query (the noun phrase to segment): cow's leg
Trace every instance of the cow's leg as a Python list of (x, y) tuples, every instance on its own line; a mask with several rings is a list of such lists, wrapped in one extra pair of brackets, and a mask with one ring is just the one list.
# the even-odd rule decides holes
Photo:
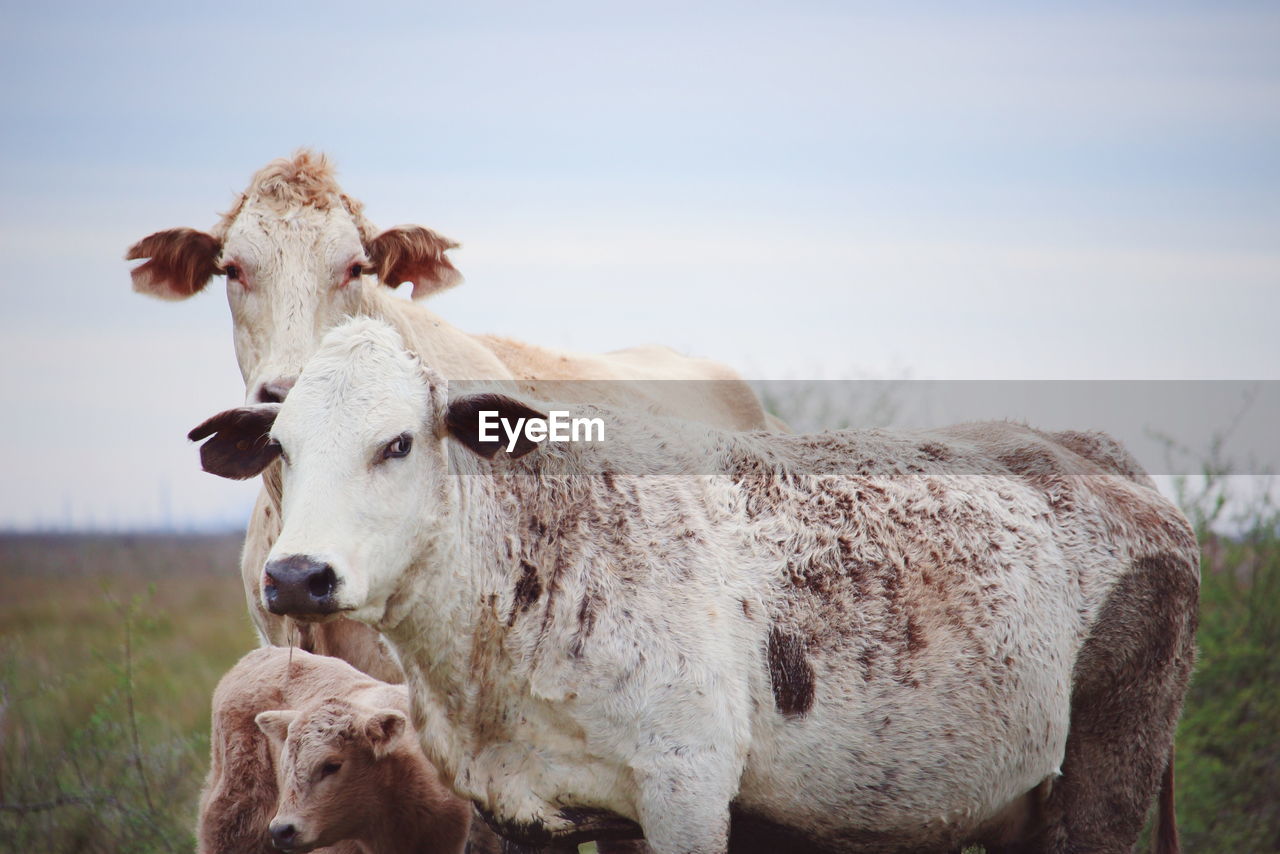
[(695, 759), (663, 765), (661, 771), (635, 774), (639, 790), (637, 806), (638, 817), (648, 846), (654, 854), (727, 854), (730, 819), (730, 802), (734, 789), (731, 782), (716, 774), (714, 759), (705, 767), (699, 767)]
[(1128, 852), (1133, 849), (1170, 761), (1176, 725), (1193, 665), (1199, 582), (1197, 568), (1169, 554), (1139, 559), (1112, 592), (1082, 650), (1073, 675), (1071, 725), (1061, 777), (1055, 781), (1043, 813), (1040, 833), (1024, 850), (1051, 852)]

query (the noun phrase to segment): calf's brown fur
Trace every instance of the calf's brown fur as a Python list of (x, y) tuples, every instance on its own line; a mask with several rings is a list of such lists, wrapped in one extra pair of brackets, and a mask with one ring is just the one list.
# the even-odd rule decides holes
[[(338, 659), (280, 647), (265, 647), (246, 654), (220, 681), (213, 698), (210, 770), (201, 796), (197, 829), (198, 854), (280, 854), (270, 840), (269, 825), (277, 810), (279, 795), (276, 767), (280, 748), (262, 735), (255, 718), (264, 711), (303, 708), (335, 697), (378, 696), (408, 704), (404, 689), (373, 680)], [(389, 788), (382, 791), (381, 800), (400, 813), (421, 817), (424, 806), (413, 799), (426, 792), (426, 807), (439, 809), (461, 839), (466, 839), (471, 826), (472, 851), (481, 854), (496, 854), (501, 843), (482, 822), (471, 823), (471, 807), (448, 793), (411, 739), (402, 740), (413, 747), (413, 757), (396, 750), (387, 768), (393, 778), (397, 770), (412, 785), (410, 789)], [(367, 854), (371, 850), (363, 843), (351, 839), (323, 849), (326, 854)], [(373, 851), (420, 850), (407, 845), (401, 848), (377, 848)], [(448, 836), (439, 826), (431, 832)], [(444, 847), (426, 850), (455, 850)]]
[(276, 842), (286, 851), (305, 851), (344, 840), (355, 840), (367, 854), (393, 854), (397, 852), (432, 852), (436, 854), (460, 854), (465, 849), (472, 807), (452, 795), (440, 780), (436, 770), (422, 754), (408, 721), (408, 690), (397, 686), (381, 686), (356, 692), (347, 698), (331, 697), (318, 700), (299, 710), (262, 711), (256, 721), (278, 751), (277, 776), (280, 798), (272, 829), (287, 832), (290, 843)]

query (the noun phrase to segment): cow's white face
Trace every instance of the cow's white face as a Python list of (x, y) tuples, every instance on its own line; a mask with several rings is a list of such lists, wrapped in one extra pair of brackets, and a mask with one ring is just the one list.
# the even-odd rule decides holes
[(411, 281), (415, 300), (456, 284), (462, 280), (444, 253), (457, 245), (423, 226), (399, 226), (377, 233), (360, 212), (361, 205), (341, 192), (325, 157), (302, 150), (291, 160), (275, 160), (258, 172), (235, 208), (209, 234), (184, 227), (153, 233), (128, 249), (126, 259), (147, 259), (131, 271), (135, 290), (163, 299), (181, 301), (201, 291), (212, 277), (224, 274), (234, 323), (234, 343), (249, 403), (283, 401), (306, 360), (314, 353), (324, 334), (346, 316), (365, 313), (381, 284), (395, 287)]
[(209, 439), (200, 450), (205, 470), (237, 480), (254, 476), (277, 458), (282, 461), (282, 530), (264, 565), (261, 589), (264, 608), (273, 613), (314, 620), (341, 614), (383, 628), (389, 603), (411, 583), (410, 571), (420, 571), (425, 581), (447, 560), (443, 545), (460, 524), (448, 445), (453, 440), (483, 458), (502, 452), (517, 456), (534, 451), (535, 443), (527, 441), (503, 451), (504, 439), (481, 438), (480, 413), (491, 411), (510, 421), (547, 418), (544, 414), (504, 395), (472, 394), (448, 400), (447, 382), (406, 350), (397, 331), (381, 321), (361, 317), (344, 322), (327, 335), (284, 403), (261, 403), (219, 413), (188, 434), (192, 440)]
[[(305, 617), (337, 612), (371, 624), (379, 623), (406, 570), (447, 517), (447, 454), (440, 425), (445, 393), (444, 380), (426, 370), (405, 351), (391, 328), (368, 321), (349, 324), (312, 360), (271, 427), (271, 438), (280, 448), (283, 478), (282, 531), (269, 556), (262, 587), (265, 608)], [(298, 581), (297, 573), (303, 573), (301, 598), (286, 594), (286, 585)]]
[(226, 277), (227, 295), (233, 317), (235, 351), (246, 386), (246, 402), (282, 401), (308, 358), (315, 352), (325, 332), (338, 324), (343, 318), (360, 312), (363, 287), (377, 285), (365, 277), (373, 268), (351, 213), (339, 205), (322, 210), (307, 206), (285, 216), (262, 206), (246, 205), (227, 230), (218, 264)]

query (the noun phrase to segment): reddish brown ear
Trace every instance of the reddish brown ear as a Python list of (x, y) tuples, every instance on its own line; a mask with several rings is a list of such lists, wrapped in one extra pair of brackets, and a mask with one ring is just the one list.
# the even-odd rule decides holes
[[(490, 459), (500, 450), (505, 450), (509, 440), (505, 431), (500, 425), (487, 431), (489, 439), (482, 439), (481, 422), (482, 413), (488, 416), (490, 425), (497, 419), (505, 419), (514, 430), (518, 419), (548, 419), (546, 415), (504, 395), (487, 393), (463, 396), (450, 401), (445, 421), (449, 434), (477, 454)], [(537, 448), (537, 443), (525, 437), (523, 429), (510, 456), (519, 457)]]
[(281, 405), (277, 403), (267, 403), (224, 411), (210, 418), (189, 432), (188, 437), (193, 442), (212, 436), (200, 449), (203, 471), (227, 478), (241, 480), (256, 476), (281, 454), (280, 446), (270, 439), (269, 433)]
[(410, 225), (391, 228), (378, 235), (366, 249), (380, 280), (391, 287), (397, 287), (406, 280), (413, 283), (413, 298), (418, 299), (459, 284), (462, 280), (461, 274), (454, 268), (444, 252), (459, 245), (421, 226)]
[(178, 228), (152, 234), (132, 246), (125, 255), (126, 260), (151, 259), (131, 270), (134, 291), (167, 300), (186, 299), (200, 291), (219, 270), (216, 262), (220, 252), (220, 242), (209, 234), (186, 228)]

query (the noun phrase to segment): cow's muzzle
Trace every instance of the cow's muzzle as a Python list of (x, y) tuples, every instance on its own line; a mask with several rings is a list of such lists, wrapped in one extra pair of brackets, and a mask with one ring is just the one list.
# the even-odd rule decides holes
[(283, 403), (289, 392), (295, 384), (297, 378), (295, 377), (278, 378), (260, 385), (255, 395), (256, 402), (265, 403)]
[(315, 848), (314, 843), (308, 845), (302, 841), (301, 834), (295, 824), (286, 820), (282, 820), (277, 818), (270, 823), (269, 828), (272, 844), (276, 849), (293, 854), (302, 854)]
[(304, 555), (292, 555), (267, 562), (264, 571), (264, 597), (268, 608), (272, 614), (294, 616), (320, 616), (334, 613), (340, 608), (333, 597), (339, 585), (336, 574), (330, 564), (318, 561)]

